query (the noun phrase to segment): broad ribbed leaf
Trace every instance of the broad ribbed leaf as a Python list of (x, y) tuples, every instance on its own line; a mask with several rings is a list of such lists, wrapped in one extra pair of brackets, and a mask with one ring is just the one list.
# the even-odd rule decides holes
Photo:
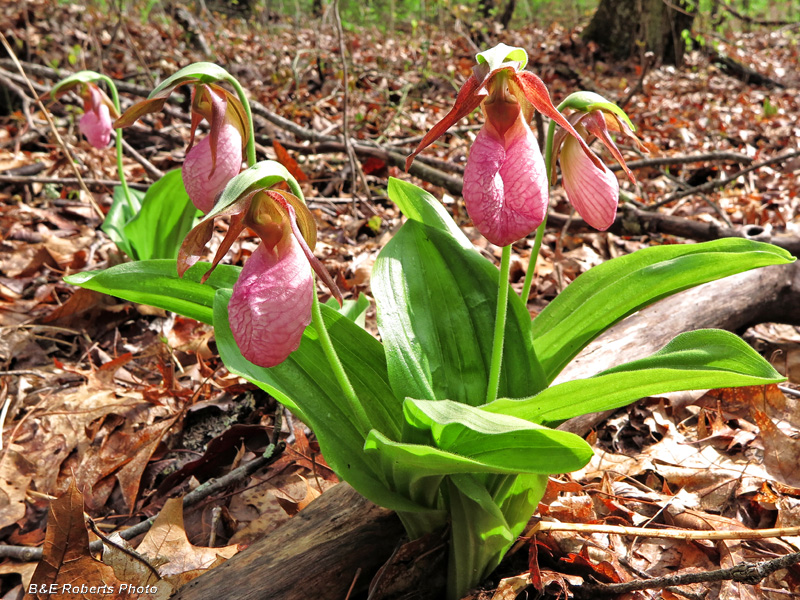
[(325, 305), (342, 314), (362, 328), (365, 328), (366, 312), (370, 305), (370, 302), (366, 294), (360, 293), (357, 300), (345, 299), (340, 307), (336, 299), (332, 297), (325, 302)]
[(159, 259), (157, 260), (139, 261), (121, 264), (102, 271), (90, 271), (73, 274), (63, 278), (67, 283), (104, 293), (130, 301), (159, 307), (213, 325), (213, 308), (215, 290), (222, 288), (232, 288), (236, 281), (241, 268), (224, 264), (217, 268), (204, 285), (199, 280), (210, 267), (209, 263), (202, 262), (195, 265), (187, 271), (183, 278), (178, 277), (176, 260)]
[(145, 195), (143, 191), (130, 188), (130, 204), (122, 186), (115, 186), (112, 204), (108, 211), (101, 228), (115, 244), (118, 249), (134, 260), (140, 259), (126, 235), (124, 230), (127, 223), (136, 216), (141, 208), (141, 202)]
[(185, 189), (180, 168), (167, 173), (149, 188), (141, 203), (141, 211), (125, 226), (123, 234), (136, 252), (136, 257), (140, 260), (168, 258), (176, 258), (181, 242), (190, 230), (195, 219), (201, 214), (192, 203)]
[(403, 406), (405, 417), (409, 426), (428, 433), (436, 447), (448, 452), (479, 461), (485, 465), (505, 469), (497, 472), (537, 473), (551, 474), (567, 472), (579, 469), (587, 463), (593, 454), (590, 446), (581, 438), (570, 433), (547, 428), (526, 420), (501, 414), (493, 414), (478, 408), (447, 400), (433, 401), (406, 399)]
[[(278, 366), (266, 369), (252, 364), (241, 355), (231, 332), (227, 311), (230, 294), (229, 290), (219, 290), (215, 302), (215, 334), (220, 355), (229, 371), (250, 381), (271, 394), (300, 418), (315, 432), (326, 460), (339, 476), (372, 501), (395, 510), (418, 511), (421, 507), (389, 490), (377, 460), (362, 451), (368, 433), (361, 428), (349, 409), (334, 374), (329, 365), (313, 325), (306, 328), (300, 347)], [(399, 436), (402, 419), (401, 402), (394, 397), (388, 383), (385, 360), (381, 344), (367, 332), (338, 312), (322, 305), (323, 316), (332, 340), (349, 378), (373, 426), (392, 436)]]
[(548, 426), (555, 426), (567, 419), (584, 414), (617, 408), (644, 397), (675, 391), (770, 384), (786, 380), (772, 366), (736, 335), (722, 330), (699, 330), (679, 335), (658, 352), (646, 358), (621, 365), (590, 378), (566, 382), (548, 388), (532, 398), (522, 399), (502, 398), (481, 408), (488, 411), (517, 417)]
[(689, 288), (730, 275), (763, 266), (790, 263), (795, 259), (786, 251), (771, 245), (738, 238), (728, 238), (699, 244), (675, 245), (647, 248), (625, 256), (610, 260), (591, 269), (577, 278), (534, 319), (532, 327), (536, 352), (549, 382), (590, 342), (604, 331), (628, 315), (660, 299)]
[(431, 227), (439, 229), (450, 233), (455, 240), (466, 249), (473, 249), (473, 245), (439, 201), (429, 193), (410, 183), (391, 177), (388, 183), (388, 194), (391, 200), (398, 206), (405, 217)]
[[(475, 406), (485, 402), (491, 354), (499, 273), (498, 269), (471, 248), (466, 248), (444, 229), (427, 226), (416, 220), (408, 220), (380, 253), (373, 269), (372, 286), (378, 308), (378, 326), (385, 346), (390, 380), (397, 396), (432, 400), (446, 398)], [(507, 396), (527, 396), (543, 388), (545, 384), (531, 342), (529, 313), (516, 294), (510, 292), (499, 394)]]

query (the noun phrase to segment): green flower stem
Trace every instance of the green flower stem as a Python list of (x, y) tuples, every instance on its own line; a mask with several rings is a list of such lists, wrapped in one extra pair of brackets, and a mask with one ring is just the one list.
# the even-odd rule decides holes
[[(543, 221), (537, 230), (533, 248), (530, 255), (528, 267), (521, 295), (521, 299), (527, 304), (531, 289), (536, 266), (543, 237), (546, 228), (547, 216), (546, 210)], [(553, 151), (555, 128), (555, 122), (551, 120), (549, 124), (546, 140), (545, 151), (545, 161), (548, 177), (548, 182), (551, 188), (555, 182), (555, 170), (551, 164), (553, 157)], [(564, 102), (557, 108), (560, 110), (564, 107)]]
[(487, 404), (497, 399), (502, 358), (508, 298), (511, 245), (503, 246), (498, 284), (498, 296), (490, 372), (487, 390)]
[(234, 77), (229, 75), (227, 81), (234, 87), (246, 113), (248, 130), (248, 137), (246, 149), (247, 151), (247, 158), (248, 168), (256, 164), (255, 137), (254, 127), (252, 114), (249, 102), (244, 90), (238, 81)]
[[(123, 142), (122, 129), (116, 129), (115, 145), (118, 175), (123, 192), (129, 207), (135, 211), (135, 206), (131, 199), (131, 195), (124, 172), (123, 163)], [(118, 115), (122, 113), (117, 89), (112, 79), (104, 75), (98, 74), (100, 79), (106, 83), (110, 91), (113, 103)]]
[(365, 436), (372, 428), (369, 419), (347, 375), (334, 347), (323, 318), (318, 296), (315, 289), (313, 294), (312, 313), (312, 323), (317, 333), (325, 355), (336, 378), (352, 413), (358, 420)]
[(530, 255), (528, 268), (526, 274), (523, 287), (521, 294), (521, 299), (527, 304), (538, 258), (544, 233), (545, 233), (547, 220), (547, 213), (546, 213), (543, 221), (537, 229), (534, 245)]

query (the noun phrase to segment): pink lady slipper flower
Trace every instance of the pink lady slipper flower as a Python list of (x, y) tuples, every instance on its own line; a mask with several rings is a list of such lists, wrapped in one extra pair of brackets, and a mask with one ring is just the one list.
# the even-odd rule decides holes
[[(118, 128), (130, 125), (143, 115), (159, 111), (176, 87), (192, 83), (191, 136), (182, 170), (184, 186), (195, 206), (205, 214), (211, 211), (220, 193), (229, 181), (241, 171), (244, 149), (247, 143), (247, 120), (246, 111), (237, 97), (222, 87), (212, 83), (204, 83), (195, 76), (176, 77), (158, 87), (150, 97), (130, 107), (113, 125)], [(195, 146), (194, 139), (197, 127), (204, 118), (210, 124), (210, 133)]]
[(406, 162), (407, 170), (415, 156), (441, 136), (461, 119), (482, 104), (486, 121), (471, 148), (464, 176), (463, 194), (467, 210), (478, 230), (492, 243), (502, 247), (526, 236), (538, 227), (545, 218), (548, 202), (548, 186), (547, 171), (537, 141), (528, 125), (535, 109), (552, 119), (571, 135), (588, 159), (600, 167), (602, 163), (589, 149), (584, 140), (552, 103), (546, 87), (540, 78), (524, 69), (528, 59), (525, 50), (501, 44), (476, 56), (478, 64), (459, 92), (453, 107), (425, 136)]
[[(182, 176), (187, 193), (197, 208), (206, 214), (212, 209), (218, 195), (230, 180), (240, 172), (243, 159), (244, 126), (236, 110), (217, 86), (199, 85), (192, 89), (192, 128), (188, 151), (182, 169)], [(206, 118), (211, 127), (209, 135), (193, 147), (196, 128), (202, 118)]]
[[(260, 237), (261, 243), (246, 262), (234, 287), (228, 306), (228, 316), (232, 334), (243, 356), (252, 363), (264, 367), (271, 367), (281, 363), (299, 346), (304, 331), (310, 322), (314, 289), (313, 270), (318, 274), (341, 303), (341, 295), (331, 276), (312, 252), (316, 242), (316, 227), (312, 216), (302, 199), (288, 192), (246, 184), (238, 198), (227, 198), (224, 194), (215, 209), (189, 233), (181, 248), (178, 259), (179, 275), (183, 274), (199, 257), (213, 230), (213, 218), (222, 214), (231, 215), (230, 227), (214, 259), (211, 269), (203, 277), (204, 282), (244, 228), (249, 227)], [(270, 162), (263, 162), (242, 173), (242, 177)]]
[[(619, 194), (619, 185), (616, 175), (603, 164), (590, 160), (573, 138), (561, 131), (554, 137), (553, 164), (549, 167), (554, 170), (556, 158), (560, 155), (563, 186), (569, 200), (587, 224), (599, 230), (607, 230), (615, 220)], [(585, 141), (594, 136), (607, 148), (623, 168), (631, 182), (635, 182), (635, 178), (610, 135), (610, 130), (623, 135), (634, 141), (642, 151), (648, 152), (633, 132), (635, 128), (625, 113), (618, 107), (597, 94), (590, 92), (579, 92), (571, 95), (561, 104), (561, 108), (572, 108), (576, 110), (568, 119)]]
[(93, 147), (101, 149), (107, 147), (111, 139), (112, 125), (112, 114), (117, 114), (111, 101), (99, 87), (92, 83), (86, 83), (83, 87), (82, 96), (84, 103), (84, 113), (79, 122), (79, 129)]

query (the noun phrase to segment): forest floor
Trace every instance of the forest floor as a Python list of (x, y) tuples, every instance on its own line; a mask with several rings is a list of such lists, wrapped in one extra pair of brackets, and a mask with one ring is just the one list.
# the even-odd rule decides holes
[[(51, 499), (81, 491), (86, 512), (105, 534), (160, 514), (159, 530), (180, 531), (172, 551), (172, 585), (176, 588), (285, 522), (338, 480), (319, 454), (313, 435), (290, 418), (274, 432), (278, 408), (272, 399), (227, 372), (216, 354), (212, 328), (196, 321), (66, 285), (63, 274), (104, 268), (122, 260), (74, 175), (41, 110), (11, 61), (3, 58), (0, 67), (6, 114), (0, 122), (0, 332), (0, 543), (0, 576), (3, 598), (17, 598), (37, 567), (18, 547), (43, 545)], [(0, 22), (39, 95), (72, 70), (91, 69), (145, 88), (193, 61), (208, 60), (225, 66), (264, 108), (257, 117), (258, 156), (294, 162), (320, 231), (316, 252), (349, 299), (370, 293), (370, 270), (376, 256), (402, 221), (398, 210), (385, 196), (388, 176), (411, 180), (439, 197), (487, 258), (498, 261), (501, 253), (472, 229), (457, 190), (406, 175), (388, 152), (405, 156), (450, 106), (460, 83), (470, 75), (476, 50), (466, 27), (441, 29), (422, 25), (388, 34), (374, 29), (348, 28), (349, 127), (369, 189), (368, 199), (337, 142), (323, 137), (342, 135), (342, 62), (332, 18), (296, 30), (279, 21), (256, 27), (217, 13), (198, 19), (194, 34), (172, 17), (153, 11), (145, 24), (136, 12), (121, 15), (71, 4), (35, 0), (0, 6)], [(708, 43), (780, 85), (756, 85), (724, 73), (701, 48), (688, 53), (685, 66), (646, 68), (637, 60), (614, 65), (580, 42), (578, 31), (556, 24), (483, 35), (528, 50), (530, 68), (543, 78), (556, 102), (579, 87), (623, 103), (650, 155), (623, 148), (629, 162), (664, 157), (666, 164), (634, 163), (637, 184), (620, 180), (630, 203), (644, 212), (707, 225), (706, 234), (754, 225), (789, 239), (800, 236), (800, 83), (797, 27), (758, 29), (746, 34), (707, 34)], [(800, 411), (800, 327), (762, 323), (745, 335), (789, 380), (781, 387), (707, 392), (689, 404), (653, 397), (621, 410), (589, 435), (598, 455), (582, 472), (555, 478), (538, 512), (544, 517), (569, 522), (727, 530), (800, 526)], [(640, 540), (605, 534), (549, 533), (535, 540), (547, 592), (555, 593), (567, 579), (590, 575), (605, 582), (688, 571), (707, 571), (798, 551), (800, 535), (767, 540)], [(651, 245), (696, 242), (666, 230), (638, 236), (593, 232), (570, 224), (570, 208), (560, 187), (552, 194), (551, 211), (561, 217), (545, 236), (529, 309), (534, 315), (575, 277), (605, 260)], [(127, 180), (146, 186), (156, 173), (180, 167), (189, 133), (187, 103), (142, 120), (124, 134), (143, 159), (125, 158)], [(117, 169), (112, 149), (94, 149), (78, 134), (79, 98), (70, 94), (48, 106), (101, 210), (109, 208)], [(800, 595), (800, 568), (792, 566), (764, 580), (759, 588), (729, 581), (685, 587), (691, 598), (782, 598)], [(288, 444), (279, 459), (181, 513), (169, 500), (253, 460), (278, 436)], [(431, 165), (457, 180), (482, 117), (477, 111), (425, 153)], [(531, 582), (524, 567), (512, 562), (502, 573), (521, 577), (503, 582), (494, 597), (513, 598)], [(511, 281), (521, 290), (533, 237), (515, 245)], [(245, 236), (235, 243), (227, 260), (238, 265), (255, 249), (257, 239)], [(367, 327), (375, 333), (374, 306), (367, 312)], [(123, 91), (124, 105), (139, 98)]]

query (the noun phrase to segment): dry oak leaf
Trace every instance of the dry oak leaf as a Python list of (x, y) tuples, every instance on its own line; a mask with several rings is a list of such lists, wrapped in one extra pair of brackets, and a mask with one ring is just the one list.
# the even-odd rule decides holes
[[(83, 496), (73, 482), (62, 496), (51, 503), (48, 516), (48, 523), (42, 558), (33, 574), (25, 599), (50, 600), (95, 600), (99, 595), (110, 600), (129, 598), (129, 594), (119, 588), (123, 585), (116, 577), (112, 568), (93, 558), (89, 549), (89, 538), (84, 519)], [(150, 594), (138, 594), (138, 599), (151, 600)]]
[(6, 527), (24, 518), (26, 513), (25, 497), (27, 489), (31, 481), (34, 468), (23, 455), (14, 450), (19, 450), (19, 446), (13, 445), (6, 450), (0, 461), (0, 528)]
[[(118, 532), (114, 532), (108, 539), (115, 545), (104, 543), (102, 557), (104, 563), (112, 567), (117, 578), (131, 584), (137, 588), (145, 587), (158, 589), (152, 596), (153, 600), (167, 600), (174, 591), (174, 587), (168, 582), (160, 579), (153, 566), (146, 563), (144, 559), (135, 558), (135, 552), (128, 542), (122, 538)], [(124, 548), (127, 552), (119, 548)]]
[(150, 530), (137, 548), (138, 553), (149, 558), (151, 563), (166, 561), (158, 567), (159, 574), (173, 583), (184, 583), (189, 580), (182, 576), (190, 572), (197, 572), (192, 576), (199, 576), (201, 572), (214, 566), (238, 553), (240, 549), (239, 544), (216, 548), (194, 546), (189, 542), (184, 527), (182, 498), (170, 498), (164, 505)]

